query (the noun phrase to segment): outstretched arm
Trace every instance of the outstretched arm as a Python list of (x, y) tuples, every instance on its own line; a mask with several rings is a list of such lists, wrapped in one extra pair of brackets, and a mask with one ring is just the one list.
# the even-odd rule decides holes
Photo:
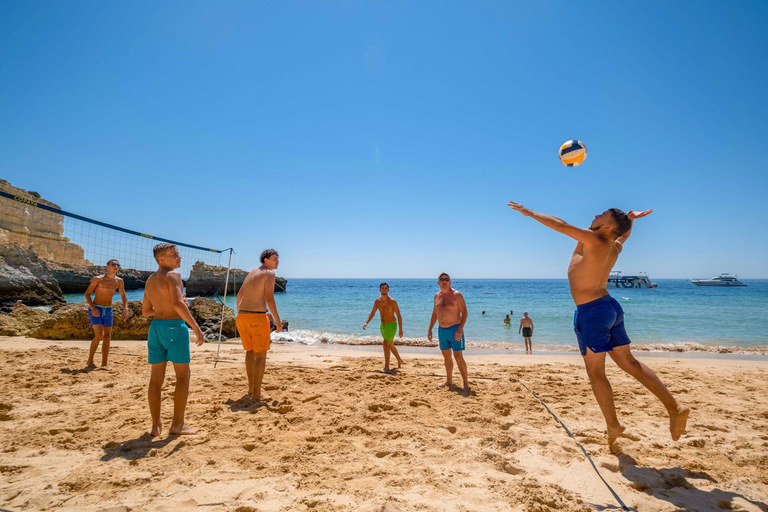
[(510, 201), (508, 205), (525, 216), (530, 217), (548, 227), (554, 230), (564, 234), (578, 241), (586, 244), (590, 244), (598, 240), (597, 236), (590, 230), (577, 227), (569, 224), (563, 220), (553, 216), (535, 212), (517, 203)]
[[(628, 213), (629, 218), (634, 222), (635, 219), (641, 218), (646, 216), (653, 212), (653, 209), (648, 209), (648, 210), (637, 212), (630, 210)], [(620, 252), (623, 247), (623, 244), (629, 237), (633, 228), (631, 226), (629, 231), (615, 240), (618, 246)]]

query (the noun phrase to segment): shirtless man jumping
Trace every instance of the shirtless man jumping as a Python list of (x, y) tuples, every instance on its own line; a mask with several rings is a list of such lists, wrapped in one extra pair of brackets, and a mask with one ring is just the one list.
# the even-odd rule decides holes
[(274, 270), (278, 268), (279, 262), (279, 255), (273, 248), (262, 251), (260, 258), (262, 265), (258, 268), (251, 271), (245, 279), (237, 295), (237, 310), (236, 325), (241, 337), (242, 346), (246, 352), (245, 357), (246, 369), (248, 380), (248, 394), (255, 400), (259, 402), (266, 402), (272, 398), (267, 395), (262, 395), (261, 388), (265, 369), (267, 352), (270, 348), (271, 340), (270, 324), (267, 315), (267, 306), (274, 316), (275, 332), (282, 332), (282, 325), (274, 298), (275, 278)]
[(440, 291), (435, 294), (432, 314), (427, 337), (431, 341), (433, 336), (432, 329), (437, 320), (438, 326), (439, 346), (444, 358), (447, 377), (445, 382), (439, 386), (450, 389), (452, 385), (452, 373), (453, 369), (452, 352), (463, 380), (463, 393), (470, 393), (466, 361), (462, 358), (465, 345), (463, 330), (468, 314), (466, 304), (462, 294), (451, 287), (451, 279), (447, 273), (441, 273), (438, 279)]
[(161, 393), (168, 360), (173, 363), (176, 376), (173, 419), (168, 432), (173, 435), (193, 435), (198, 432), (185, 424), (185, 410), (189, 392), (190, 378), (190, 354), (188, 325), (192, 328), (198, 347), (204, 343), (204, 336), (200, 328), (190, 313), (184, 296), (181, 275), (174, 270), (180, 267), (181, 259), (176, 245), (168, 243), (159, 243), (153, 249), (154, 256), (159, 265), (158, 270), (150, 276), (146, 283), (142, 307), (142, 315), (154, 317), (149, 327), (148, 340), (148, 361), (152, 366), (148, 394), (149, 407), (152, 420), (152, 427), (149, 433), (154, 438), (162, 433), (161, 412)]
[(383, 339), (383, 345), (385, 360), (385, 366), (383, 371), (390, 372), (390, 352), (394, 354), (398, 362), (398, 368), (402, 367), (403, 361), (394, 345), (394, 338), (399, 326), (399, 336), (402, 340), (403, 334), (402, 320), (398, 304), (394, 299), (388, 296), (389, 286), (387, 283), (381, 283), (379, 288), (381, 295), (379, 298), (375, 299), (373, 307), (367, 320), (362, 327), (365, 331), (368, 324), (374, 316), (377, 310), (379, 311), (381, 323), (380, 329)]
[(630, 234), (634, 220), (649, 215), (653, 210), (625, 213), (615, 207), (595, 216), (588, 230), (575, 227), (558, 218), (532, 211), (517, 203), (509, 202), (508, 206), (548, 227), (575, 239), (577, 243), (568, 268), (570, 291), (577, 308), (574, 318), (574, 328), (592, 388), (606, 422), (609, 443), (613, 443), (626, 428), (619, 423), (616, 413), (612, 388), (605, 374), (605, 357), (606, 351), (620, 368), (635, 378), (655, 395), (666, 408), (670, 419), (670, 432), (673, 440), (678, 440), (684, 431), (690, 410), (679, 404), (652, 370), (634, 358), (629, 347), (630, 341), (625, 331), (623, 310), (617, 301), (610, 296), (606, 289), (608, 276)]
[[(108, 358), (113, 322), (112, 299), (116, 291), (119, 291), (123, 306), (123, 321), (127, 320), (129, 315), (128, 302), (124, 287), (124, 281), (115, 275), (121, 267), (117, 259), (112, 259), (107, 262), (105, 274), (94, 277), (85, 293), (85, 298), (89, 308), (88, 313), (91, 325), (94, 331), (94, 337), (91, 342), (87, 364), (87, 368), (95, 369), (94, 356), (100, 342), (103, 338), (101, 368), (109, 371)], [(90, 297), (95, 293), (95, 298)]]

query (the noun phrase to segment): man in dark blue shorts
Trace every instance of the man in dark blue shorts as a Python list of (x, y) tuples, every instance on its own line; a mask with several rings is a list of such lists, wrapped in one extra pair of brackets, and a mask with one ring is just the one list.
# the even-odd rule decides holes
[(605, 354), (609, 354), (619, 367), (634, 377), (657, 397), (666, 408), (670, 419), (670, 432), (673, 440), (677, 440), (685, 430), (689, 409), (679, 404), (652, 370), (634, 358), (629, 347), (630, 341), (624, 328), (624, 315), (621, 307), (608, 293), (606, 287), (608, 277), (631, 231), (634, 220), (650, 214), (652, 210), (625, 213), (617, 208), (612, 208), (596, 216), (588, 229), (575, 227), (558, 218), (532, 211), (515, 202), (509, 202), (508, 206), (554, 230), (573, 238), (578, 242), (571, 259), (568, 270), (570, 291), (577, 308), (574, 318), (574, 328), (593, 391), (605, 419), (610, 444), (614, 442), (625, 429), (620, 423), (616, 414), (612, 388), (605, 374)]
[(463, 356), (465, 344), (463, 329), (466, 322), (468, 313), (466, 304), (462, 294), (451, 287), (451, 280), (448, 274), (444, 273), (439, 276), (438, 281), (440, 291), (435, 294), (433, 309), (428, 331), (428, 339), (432, 341), (434, 324), (438, 322), (439, 347), (443, 355), (446, 369), (446, 381), (438, 387), (445, 387), (449, 389), (453, 386), (452, 381), (453, 364), (452, 355), (455, 359), (463, 380), (463, 386), (462, 393), (470, 394), (467, 366)]

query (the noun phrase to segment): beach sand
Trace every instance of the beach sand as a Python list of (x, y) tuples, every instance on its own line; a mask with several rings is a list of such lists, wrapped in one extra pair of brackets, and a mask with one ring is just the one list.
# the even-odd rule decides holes
[[(407, 364), (396, 376), (377, 372), (383, 365), (381, 351), (273, 344), (264, 383), (274, 401), (262, 408), (243, 398), (246, 388), (242, 349), (237, 342), (222, 345), (221, 362), (214, 368), (215, 344), (192, 348), (192, 382), (186, 422), (202, 431), (198, 436), (149, 438), (144, 432), (150, 426), (146, 395), (149, 372), (144, 342), (114, 342), (109, 361), (114, 371), (84, 371), (88, 342), (0, 338), (0, 388), (0, 508), (12, 510), (226, 510), (230, 511), (331, 510), (395, 511), (418, 510), (479, 511), (622, 510), (578, 445), (590, 454), (601, 475), (627, 507), (638, 510), (768, 510), (768, 361), (640, 356), (657, 372), (681, 402), (693, 408), (686, 434), (676, 443), (670, 439), (665, 411), (653, 396), (610, 362), (607, 370), (614, 387), (619, 415), (627, 430), (613, 451), (607, 445), (602, 417), (593, 397), (579, 355), (467, 354), (473, 395), (437, 389), (444, 371), (440, 354), (402, 351)], [(173, 371), (169, 367), (164, 393), (163, 416), (166, 430), (172, 413)], [(577, 438), (573, 440), (522, 383), (537, 393)]]

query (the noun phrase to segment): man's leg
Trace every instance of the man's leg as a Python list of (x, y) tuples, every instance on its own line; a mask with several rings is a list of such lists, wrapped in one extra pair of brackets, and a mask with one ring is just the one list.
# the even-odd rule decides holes
[(167, 362), (152, 364), (151, 370), (151, 374), (148, 391), (148, 398), (150, 413), (152, 420), (152, 427), (149, 433), (153, 437), (159, 436), (162, 431), (162, 426), (160, 414), (161, 410), (161, 393), (164, 380)]
[(461, 374), (463, 381), (463, 388), (465, 391), (469, 391), (468, 375), (467, 366), (465, 361), (463, 357), (463, 351), (454, 351), (453, 353), (456, 360), (457, 365)]
[(91, 342), (89, 351), (89, 355), (87, 363), (87, 368), (96, 368), (96, 365), (94, 363), (94, 359), (95, 353), (102, 338), (103, 334), (103, 329), (102, 325), (92, 325), (94, 332), (94, 336)]
[(615, 348), (609, 355), (620, 368), (635, 378), (658, 398), (666, 408), (670, 418), (670, 430), (673, 440), (678, 440), (685, 430), (687, 420), (690, 410), (680, 405), (654, 372), (644, 364), (636, 360), (632, 354), (629, 345), (624, 345)]
[(453, 351), (449, 348), (441, 351), (443, 356), (446, 370), (446, 381), (438, 387), (446, 387), (450, 388), (452, 386), (452, 382), (453, 362), (451, 352)]
[(254, 365), (255, 363), (254, 385), (252, 391), (252, 397), (259, 401), (266, 401), (271, 399), (271, 397), (267, 395), (262, 395), (261, 390), (263, 378), (265, 372), (266, 358), (266, 352), (260, 352), (258, 353), (254, 353), (255, 359)]
[(173, 363), (176, 376), (176, 382), (174, 394), (174, 408), (173, 419), (169, 430), (169, 434), (184, 435), (193, 435), (197, 433), (197, 430), (191, 428), (186, 425), (184, 421), (186, 407), (189, 391), (191, 371), (188, 363)]
[(390, 342), (385, 339), (383, 341), (383, 347), (385, 362), (384, 371), (390, 371), (390, 353), (391, 351), (390, 346)]
[(403, 361), (401, 357), (400, 357), (399, 353), (394, 344), (394, 341), (389, 341), (389, 348), (392, 353), (396, 358), (398, 362), (398, 368), (402, 367)]
[(625, 429), (619, 422), (616, 413), (612, 387), (605, 374), (605, 352), (595, 353), (588, 348), (584, 359), (587, 372), (593, 392), (606, 422), (609, 441), (612, 444)]
[(102, 362), (101, 367), (105, 369), (109, 369), (108, 362), (108, 356), (110, 347), (111, 335), (111, 331), (112, 327), (104, 326), (102, 328), (102, 335), (103, 339), (102, 348)]
[(246, 370), (248, 382), (248, 394), (253, 398), (254, 383), (256, 372), (256, 360), (255, 353), (251, 350), (245, 352), (245, 360)]

